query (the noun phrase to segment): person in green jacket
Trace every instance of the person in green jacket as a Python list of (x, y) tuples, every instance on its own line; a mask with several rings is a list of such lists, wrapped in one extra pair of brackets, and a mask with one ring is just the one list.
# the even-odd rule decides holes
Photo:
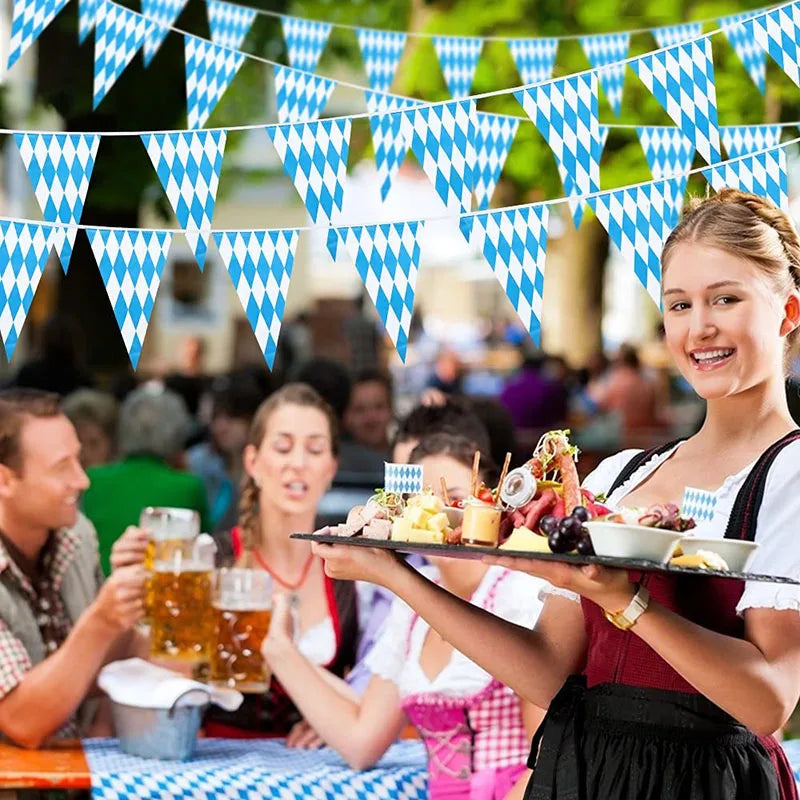
[(210, 531), (210, 523), (206, 490), (200, 478), (179, 468), (186, 440), (191, 428), (191, 418), (181, 397), (156, 383), (148, 383), (133, 391), (123, 403), (120, 411), (119, 438), (120, 461), (88, 469), (90, 486), (83, 495), (83, 511), (97, 529), (102, 569), (107, 576), (110, 572), (109, 556), (114, 543), (130, 525), (137, 525), (141, 511), (148, 506), (163, 506), (187, 508), (200, 512), (202, 531)]

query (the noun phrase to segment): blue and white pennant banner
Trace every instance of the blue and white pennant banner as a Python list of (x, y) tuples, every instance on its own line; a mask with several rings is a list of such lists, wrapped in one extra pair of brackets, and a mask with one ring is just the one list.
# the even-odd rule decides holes
[(660, 48), (667, 48), (675, 45), (684, 43), (702, 36), (702, 22), (695, 22), (657, 28), (652, 30), (652, 34)]
[(719, 19), (719, 24), (725, 33), (731, 45), (751, 78), (761, 93), (765, 94), (766, 82), (766, 54), (756, 41), (751, 29), (741, 23), (753, 16), (753, 12), (746, 12)]
[(626, 59), (628, 54), (630, 35), (626, 33), (618, 33), (584, 37), (580, 41), (586, 55), (592, 67), (598, 70), (599, 80), (614, 113), (618, 116), (620, 112), (625, 77)]
[(381, 199), (385, 200), (391, 187), (392, 182), (400, 167), (409, 148), (409, 142), (403, 129), (402, 115), (395, 112), (413, 107), (418, 103), (399, 96), (367, 90), (365, 96), (369, 113), (369, 122), (371, 130)]
[(475, 37), (434, 36), (432, 40), (449, 90), (454, 100), (468, 97), (483, 44), (483, 39)]
[(370, 87), (374, 90), (381, 92), (388, 92), (393, 82), (405, 45), (407, 34), (400, 32), (381, 31), (370, 29), (357, 29), (356, 32)]
[(242, 5), (225, 2), (221, 0), (206, 0), (209, 26), (212, 41), (218, 45), (236, 50), (241, 47), (257, 15), (257, 10)]
[(549, 80), (552, 76), (559, 40), (555, 38), (527, 38), (523, 39), (511, 39), (507, 41), (507, 45), (524, 84), (540, 83)]
[(153, 231), (87, 228), (86, 232), (133, 368), (137, 367), (170, 245), (172, 234), (167, 231)]
[(796, 85), (800, 86), (800, 2), (794, 2), (756, 16), (743, 22), (742, 26), (764, 51), (770, 55)]
[(306, 122), (316, 120), (327, 103), (336, 85), (335, 81), (315, 75), (312, 73), (276, 64), (273, 68), (277, 114), (280, 123)]
[(268, 367), (272, 369), (276, 353), (299, 235), (299, 231), (290, 229), (214, 233), (214, 239)]
[(316, 69), (321, 55), (327, 42), (332, 27), (330, 23), (309, 20), (286, 16), (282, 16), (281, 20), (284, 37), (286, 44), (289, 64), (296, 69), (314, 73)]
[(226, 140), (226, 132), (221, 130), (143, 134), (142, 140), (156, 172), (201, 270), (204, 266)]
[(12, 67), (32, 43), (40, 36), (42, 32), (65, 6), (69, 0), (14, 0), (9, 47), (8, 70)]
[(691, 143), (679, 128), (666, 126), (642, 126), (635, 129), (652, 174), (655, 179), (670, 177), (687, 173), (691, 168), (694, 155), (694, 150)]
[(779, 144), (783, 129), (782, 125), (753, 125), (751, 126), (724, 126), (720, 127), (721, 140), (729, 158), (736, 158), (740, 156), (772, 148)]
[[(95, 23), (97, 0), (79, 0), (78, 7), (78, 21), (79, 29), (78, 38), (80, 45), (84, 42), (86, 38), (95, 27)], [(145, 13), (143, 5), (143, 13)]]
[(475, 147), (476, 158), (474, 174), (474, 189), (478, 210), (483, 210), (488, 208), (508, 154), (519, 127), (520, 118), (483, 112), (476, 112)]
[(53, 243), (57, 251), (65, 274), (68, 269), (76, 234), (88, 188), (100, 140), (100, 134), (90, 134), (16, 133), (15, 140), (45, 220), (71, 226), (54, 228)]
[(405, 363), (420, 257), (419, 235), (423, 222), (401, 222), (387, 224), (339, 228), (337, 232), (340, 240), (350, 255), (381, 320), (401, 359)]
[(717, 192), (725, 187), (732, 187), (764, 197), (786, 212), (789, 208), (788, 195), (786, 154), (784, 148), (775, 149), (758, 154), (743, 157), (737, 160), (729, 161), (703, 170), (703, 175)]
[(244, 54), (235, 50), (214, 44), (203, 39), (186, 34), (184, 38), (187, 108), (188, 128), (193, 129), (200, 128), (204, 125), (244, 62)]
[(185, 6), (187, 0), (141, 0), (142, 14), (156, 23), (151, 29), (144, 41), (143, 50), (144, 63), (146, 67), (150, 64), (154, 56), (160, 47)]

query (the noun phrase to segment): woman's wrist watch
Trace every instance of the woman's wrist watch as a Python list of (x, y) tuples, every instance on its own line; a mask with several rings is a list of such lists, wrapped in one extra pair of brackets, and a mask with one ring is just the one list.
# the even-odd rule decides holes
[(650, 594), (647, 588), (643, 585), (639, 585), (637, 590), (627, 607), (621, 611), (611, 612), (604, 610), (604, 614), (607, 620), (621, 630), (630, 630), (641, 615), (647, 610), (650, 599)]

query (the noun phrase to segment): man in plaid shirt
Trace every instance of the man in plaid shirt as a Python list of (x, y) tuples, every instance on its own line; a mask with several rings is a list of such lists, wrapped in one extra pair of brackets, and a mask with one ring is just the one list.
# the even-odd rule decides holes
[(26, 747), (38, 747), (51, 736), (66, 737), (81, 736), (92, 721), (93, 704), (88, 702), (99, 669), (108, 661), (134, 654), (142, 646), (132, 627), (143, 615), (144, 573), (140, 566), (120, 569), (102, 584), (95, 529), (78, 511), (79, 497), (89, 482), (79, 462), (80, 446), (74, 427), (60, 411), (58, 396), (33, 390), (0, 391), (0, 735)]

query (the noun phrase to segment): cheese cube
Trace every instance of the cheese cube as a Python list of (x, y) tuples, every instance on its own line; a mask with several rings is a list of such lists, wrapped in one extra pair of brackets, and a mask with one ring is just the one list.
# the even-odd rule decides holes
[(431, 516), (432, 515), (421, 507), (416, 506), (405, 509), (404, 517), (409, 520), (414, 527), (425, 528)]
[(408, 542), (431, 544), (443, 544), (443, 535), (441, 531), (430, 530), (426, 528), (411, 527)]
[(441, 511), (443, 507), (443, 504), (440, 498), (432, 494), (425, 494), (420, 496), (420, 507), (432, 515)]
[(406, 542), (410, 541), (410, 537), (412, 528), (412, 523), (410, 519), (399, 517), (394, 520), (392, 524), (391, 537), (392, 541), (399, 541)]
[(427, 523), (427, 529), (442, 532), (449, 527), (449, 521), (446, 513), (442, 512), (439, 512), (430, 517)]

